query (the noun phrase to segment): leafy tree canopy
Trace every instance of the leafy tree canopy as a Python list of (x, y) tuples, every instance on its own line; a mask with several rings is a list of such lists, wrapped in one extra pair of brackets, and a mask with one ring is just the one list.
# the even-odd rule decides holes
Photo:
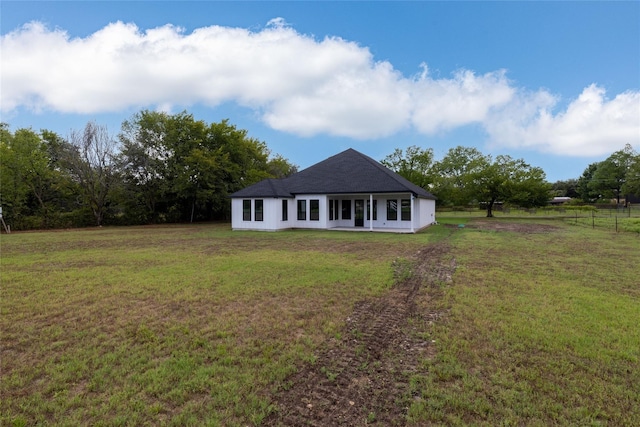
[(172, 114), (143, 110), (124, 122), (117, 138), (112, 137), (101, 125), (90, 122), (82, 130), (72, 131), (66, 139), (46, 130), (37, 133), (29, 129), (19, 129), (12, 134), (7, 124), (0, 125), (0, 201), (4, 210), (3, 214), (15, 229), (69, 226), (85, 226), (91, 224), (133, 224), (220, 219), (228, 218), (230, 210), (229, 194), (265, 178), (283, 178), (297, 171), (297, 167), (278, 155), (272, 156), (265, 143), (248, 136), (247, 131), (238, 129), (226, 120), (219, 123), (206, 123), (185, 112)]
[(270, 157), (270, 152), (264, 142), (248, 137), (247, 131), (238, 129), (227, 121), (208, 124), (186, 112), (171, 114), (144, 110), (123, 123), (120, 139), (122, 146), (120, 161), (124, 184), (130, 211), (142, 222), (175, 221), (188, 221), (229, 217), (228, 195), (240, 189), (266, 178), (287, 176), (296, 171), (296, 167), (280, 156)]
[(435, 186), (434, 191), (440, 204), (447, 206), (465, 206), (471, 203), (476, 199), (472, 189), (469, 185), (469, 180), (470, 174), (478, 172), (486, 163), (486, 158), (480, 151), (472, 147), (458, 146), (449, 150), (443, 159), (434, 164), (434, 168)]
[(43, 132), (39, 134), (30, 129), (18, 129), (14, 134), (9, 131), (8, 125), (2, 124), (0, 128), (0, 181), (0, 201), (3, 207), (3, 215), (18, 228), (27, 221), (35, 220), (33, 225), (37, 227), (49, 227), (57, 210), (56, 204), (60, 204), (63, 191), (66, 187), (63, 173), (57, 166), (52, 153), (52, 141), (57, 140), (51, 132)]
[(554, 197), (569, 197), (574, 198), (579, 197), (578, 188), (578, 179), (569, 179), (567, 180), (561, 180), (556, 182), (552, 184), (552, 191)]
[(603, 161), (589, 165), (579, 180), (579, 192), (583, 200), (587, 202), (610, 199), (616, 199), (617, 204), (621, 204), (621, 200), (625, 193), (633, 194), (640, 189), (638, 183), (640, 180), (637, 173), (640, 156), (629, 143), (623, 149), (612, 153), (608, 158)]
[(521, 159), (513, 159), (508, 156), (497, 156), (494, 160), (491, 156), (485, 155), (475, 148), (458, 146), (449, 150), (442, 160), (434, 163), (432, 149), (423, 149), (413, 146), (404, 151), (397, 149), (384, 159), (382, 163), (417, 185), (431, 189), (439, 199), (439, 203), (446, 205), (465, 206), (473, 203), (480, 204), (487, 207), (487, 216), (493, 216), (492, 209), (497, 201), (516, 204), (525, 207), (540, 206), (548, 203), (551, 187), (546, 181), (545, 174), (542, 169), (530, 166)]
[(479, 166), (473, 172), (468, 175), (468, 182), (469, 190), (477, 197), (477, 201), (486, 206), (488, 218), (493, 216), (492, 210), (495, 202), (512, 203), (519, 206), (526, 207), (543, 206), (547, 204), (550, 196), (550, 186), (546, 181), (545, 173), (541, 168), (529, 166), (523, 159), (514, 159), (509, 156), (500, 155), (494, 159), (490, 156), (486, 156)]
[(627, 174), (627, 178), (623, 186), (622, 191), (626, 194), (632, 194), (640, 198), (640, 155), (636, 155), (631, 160)]
[(402, 149), (395, 149), (393, 153), (384, 158), (381, 163), (387, 167), (413, 183), (423, 188), (428, 189), (432, 184), (434, 179), (432, 166), (434, 157), (432, 148), (422, 149), (416, 146), (409, 146), (404, 153)]

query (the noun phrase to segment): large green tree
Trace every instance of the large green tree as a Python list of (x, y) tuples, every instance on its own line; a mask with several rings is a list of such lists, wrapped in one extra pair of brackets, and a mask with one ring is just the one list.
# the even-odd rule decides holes
[(246, 186), (268, 177), (283, 177), (295, 172), (296, 168), (280, 156), (271, 157), (266, 144), (248, 136), (247, 131), (238, 129), (226, 121), (208, 124), (186, 112), (171, 114), (149, 111), (141, 111), (123, 123), (121, 135), (122, 151), (119, 162), (123, 173), (126, 198), (129, 202), (128, 210), (136, 222), (181, 221), (220, 219), (228, 216), (230, 209), (228, 195)]
[(12, 133), (8, 130), (8, 125), (2, 124), (0, 130), (0, 163), (2, 167), (0, 173), (0, 183), (2, 191), (2, 205), (4, 209), (4, 214), (11, 223), (17, 228), (44, 227), (55, 226), (55, 218), (59, 215), (68, 195), (63, 192), (69, 185), (69, 179), (59, 167), (53, 154), (55, 150), (55, 141), (60, 141), (59, 137), (50, 131), (43, 131), (39, 134), (30, 129), (19, 129)]
[(514, 159), (509, 156), (499, 155), (495, 159), (489, 155), (483, 155), (478, 149), (459, 146), (449, 150), (442, 160), (435, 164), (436, 178), (435, 192), (439, 199), (445, 204), (457, 206), (465, 206), (471, 204), (479, 204), (487, 208), (487, 217), (493, 217), (493, 209), (496, 202), (509, 203), (524, 207), (541, 206), (547, 204), (550, 197), (550, 186), (546, 181), (545, 172), (540, 168), (531, 166), (521, 159)]
[(8, 125), (3, 123), (0, 128), (0, 202), (3, 209), (3, 215), (9, 223), (13, 221), (26, 213), (28, 193), (29, 191), (27, 184), (24, 178), (26, 166), (25, 162), (16, 146), (15, 141), (14, 134), (10, 132)]
[(590, 185), (596, 170), (599, 166), (599, 162), (595, 162), (588, 165), (585, 169), (582, 174), (577, 181), (577, 188), (578, 196), (583, 202), (587, 203), (591, 203), (596, 201), (599, 197), (598, 192), (592, 189)]
[(411, 182), (425, 189), (429, 189), (433, 182), (433, 164), (434, 156), (432, 148), (423, 149), (417, 146), (410, 146), (404, 151), (398, 148), (391, 154), (385, 157), (381, 162), (385, 166), (402, 176)]
[(627, 178), (622, 190), (626, 196), (632, 194), (640, 198), (640, 155), (636, 155), (632, 158), (627, 174)]
[(499, 155), (494, 159), (490, 156), (485, 156), (484, 160), (480, 166), (470, 173), (467, 179), (467, 184), (479, 202), (487, 208), (487, 217), (492, 217), (494, 204), (499, 201), (525, 207), (543, 206), (548, 203), (550, 195), (550, 186), (546, 181), (546, 175), (541, 168), (529, 166), (523, 159), (514, 159), (509, 156)]
[(169, 160), (174, 157), (174, 152), (168, 145), (167, 139), (169, 115), (165, 113), (155, 112), (145, 110), (136, 114), (129, 120), (123, 122), (119, 138), (121, 145), (121, 153), (118, 159), (120, 170), (123, 176), (123, 197), (129, 221), (135, 223), (154, 223), (160, 221), (162, 216), (166, 215), (170, 197), (170, 173)]
[(615, 198), (618, 205), (620, 204), (623, 193), (623, 188), (625, 187), (628, 177), (631, 176), (630, 172), (634, 166), (635, 160), (638, 156), (630, 144), (627, 144), (624, 149), (614, 152), (606, 159), (598, 164), (588, 184), (588, 188), (602, 199), (610, 199)]
[(434, 164), (434, 177), (435, 185), (434, 192), (438, 199), (438, 203), (444, 206), (466, 206), (475, 201), (476, 197), (472, 189), (468, 184), (469, 175), (478, 171), (484, 166), (486, 158), (477, 148), (459, 146), (450, 149), (442, 159)]

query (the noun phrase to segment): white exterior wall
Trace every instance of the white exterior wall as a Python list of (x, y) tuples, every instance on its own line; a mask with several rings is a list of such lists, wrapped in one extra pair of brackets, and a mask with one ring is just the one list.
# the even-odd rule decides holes
[[(327, 195), (298, 195), (293, 199), (291, 200), (291, 204), (289, 208), (289, 228), (328, 229), (328, 210)], [(319, 220), (310, 221), (310, 200), (319, 200)], [(298, 220), (298, 201), (303, 199), (306, 203), (306, 220)]]
[[(366, 194), (354, 195), (349, 195), (299, 195), (292, 199), (272, 198), (258, 199), (263, 201), (263, 221), (255, 221), (255, 199), (250, 199), (252, 207), (251, 221), (243, 221), (243, 201), (248, 199), (232, 199), (232, 230), (264, 230), (273, 231), (294, 228), (321, 229), (342, 228), (354, 228), (366, 230), (371, 230), (371, 221), (367, 219), (367, 203), (372, 195)], [(401, 199), (412, 199), (410, 192), (405, 194), (377, 194), (372, 196), (377, 204), (377, 219), (373, 221), (373, 231), (380, 228), (407, 231), (417, 231), (435, 222), (435, 200), (414, 198), (412, 203), (413, 208), (411, 221), (402, 221), (401, 206)], [(355, 200), (364, 200), (364, 227), (355, 227)], [(389, 199), (397, 200), (398, 205), (397, 220), (387, 220), (387, 203)], [(310, 221), (310, 200), (319, 200), (319, 221)], [(351, 212), (350, 219), (342, 219), (342, 200), (351, 200)], [(306, 200), (306, 220), (298, 220), (298, 200)], [(340, 200), (338, 211), (334, 213), (334, 220), (329, 220), (329, 200)], [(282, 221), (282, 200), (288, 200), (288, 221)]]
[(435, 215), (435, 208), (436, 204), (435, 200), (423, 199), (414, 199), (414, 215), (413, 217), (414, 227), (416, 231), (433, 224), (436, 222)]
[[(274, 231), (289, 228), (291, 228), (292, 210), (294, 203), (293, 199), (266, 198), (264, 199), (238, 199), (234, 198), (232, 201), (232, 230), (259, 230)], [(263, 200), (263, 221), (255, 221), (255, 200)], [(252, 208), (250, 221), (243, 220), (243, 200), (251, 200), (251, 204)], [(289, 221), (282, 221), (282, 200), (287, 200), (289, 204), (288, 213)]]
[(242, 229), (242, 219), (243, 215), (242, 208), (242, 199), (231, 198), (231, 221), (232, 229)]

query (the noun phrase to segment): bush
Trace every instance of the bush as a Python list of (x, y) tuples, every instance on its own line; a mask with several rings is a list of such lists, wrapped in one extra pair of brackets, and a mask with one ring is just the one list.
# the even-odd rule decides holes
[(95, 225), (95, 220), (89, 208), (82, 208), (69, 212), (64, 212), (59, 214), (59, 217), (55, 227), (53, 228), (70, 228), (89, 227)]

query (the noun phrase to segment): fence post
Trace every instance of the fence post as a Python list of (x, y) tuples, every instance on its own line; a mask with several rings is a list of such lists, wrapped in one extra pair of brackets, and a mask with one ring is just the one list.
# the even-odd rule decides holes
[(592, 229), (595, 229), (595, 215), (593, 211), (592, 212)]
[(618, 231), (618, 217), (616, 214), (615, 219), (615, 224), (616, 234)]

